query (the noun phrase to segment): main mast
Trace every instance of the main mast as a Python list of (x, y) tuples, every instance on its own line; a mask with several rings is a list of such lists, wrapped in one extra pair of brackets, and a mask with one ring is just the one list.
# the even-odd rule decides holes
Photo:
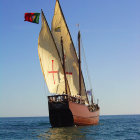
[(79, 55), (79, 95), (81, 95), (81, 57), (80, 44), (80, 30), (78, 33), (78, 41)]
[(67, 95), (67, 83), (66, 78), (65, 65), (65, 58), (64, 54), (63, 41), (62, 37), (61, 35), (61, 40), (62, 52), (62, 56), (63, 66), (64, 74), (65, 86), (65, 91)]

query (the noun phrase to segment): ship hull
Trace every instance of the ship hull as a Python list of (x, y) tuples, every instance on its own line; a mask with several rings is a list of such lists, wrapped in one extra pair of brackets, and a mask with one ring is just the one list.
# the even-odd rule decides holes
[[(48, 103), (49, 111), (49, 116), (50, 122), (52, 127), (63, 127), (77, 125), (81, 126), (88, 125), (97, 125), (99, 121), (99, 107), (95, 109), (92, 111), (90, 111), (88, 106), (84, 104), (82, 104), (75, 102), (71, 101), (68, 97), (68, 96), (64, 96), (60, 95), (62, 96), (48, 96), (55, 99), (51, 100), (49, 99)], [(59, 100), (58, 98), (60, 97), (64, 99)], [(63, 98), (65, 97), (65, 99)]]
[(89, 110), (87, 106), (82, 104), (78, 104), (70, 101), (69, 103), (69, 107), (73, 115), (74, 123), (74, 124), (79, 125), (97, 125), (99, 121), (99, 109), (96, 110), (92, 112), (90, 111)]
[(73, 126), (74, 124), (73, 116), (71, 110), (70, 111), (68, 101), (62, 101), (60, 102), (48, 102), (49, 110), (49, 116), (50, 122), (52, 127), (62, 127), (69, 126)]

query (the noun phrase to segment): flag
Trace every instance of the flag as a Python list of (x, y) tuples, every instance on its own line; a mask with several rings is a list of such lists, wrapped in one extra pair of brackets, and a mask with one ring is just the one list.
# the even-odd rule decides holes
[(61, 27), (56, 27), (55, 30), (55, 32), (61, 32)]
[(91, 96), (92, 95), (92, 91), (90, 89), (89, 91), (88, 89), (87, 94)]
[(39, 19), (40, 13), (25, 13), (24, 16), (24, 21), (26, 21), (39, 24)]

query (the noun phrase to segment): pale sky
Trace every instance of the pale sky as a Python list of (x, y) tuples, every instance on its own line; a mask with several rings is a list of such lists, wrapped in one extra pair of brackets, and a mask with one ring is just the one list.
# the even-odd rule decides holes
[[(140, 7), (139, 9), (140, 1), (138, 0), (71, 0), (60, 0), (60, 3), (75, 45), (76, 45), (77, 34), (78, 30), (76, 24), (80, 24), (80, 28), (82, 36), (82, 40), (85, 52), (95, 97), (99, 99), (99, 104), (101, 108), (100, 114), (112, 115), (119, 114), (140, 114), (140, 38)], [(40, 20), (40, 24), (35, 24), (24, 21), (24, 13), (29, 12), (39, 12), (42, 8), (50, 26), (53, 15), (55, 3), (55, 0), (26, 0), (22, 1), (16, 0), (0, 0), (0, 15), (1, 19), (0, 24), (0, 59), (1, 67), (0, 71), (1, 75), (0, 84), (0, 117), (29, 116), (48, 116), (48, 105), (46, 96), (50, 94), (49, 93), (45, 84), (39, 61), (37, 48), (38, 46), (38, 38), (41, 27), (41, 17)]]

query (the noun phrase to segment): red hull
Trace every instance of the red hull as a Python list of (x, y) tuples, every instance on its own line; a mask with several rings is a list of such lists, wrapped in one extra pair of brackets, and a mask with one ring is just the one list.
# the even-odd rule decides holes
[(74, 102), (69, 101), (69, 107), (73, 115), (74, 120), (74, 124), (81, 125), (97, 125), (99, 121), (99, 109), (94, 111), (94, 112), (89, 111), (88, 107), (84, 104), (78, 104)]

